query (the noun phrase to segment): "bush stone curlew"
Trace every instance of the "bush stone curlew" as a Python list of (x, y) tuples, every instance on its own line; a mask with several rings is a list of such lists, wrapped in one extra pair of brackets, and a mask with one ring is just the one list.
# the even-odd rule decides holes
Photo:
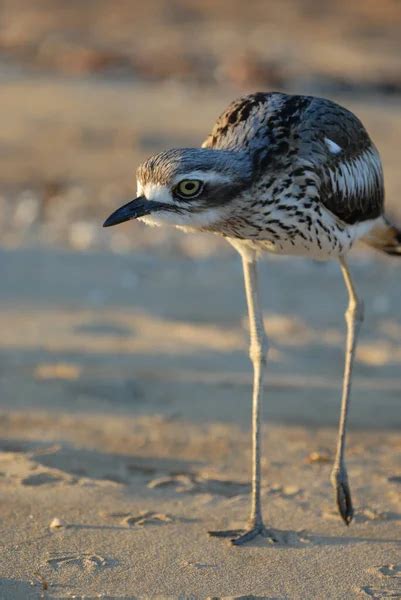
[(202, 148), (172, 149), (149, 158), (137, 169), (138, 197), (114, 212), (104, 223), (106, 227), (136, 218), (150, 225), (172, 225), (187, 231), (208, 231), (223, 235), (241, 254), (250, 324), (250, 357), (254, 368), (252, 426), (252, 498), (250, 519), (246, 530), (212, 531), (210, 535), (230, 538), (233, 544), (239, 545), (261, 534), (276, 542), (283, 539), (279, 532), (265, 526), (261, 507), (261, 399), (266, 361), (267, 343), (259, 301), (256, 264), (259, 253), (266, 252), (304, 256), (322, 260), (335, 259), (339, 261), (349, 297), (346, 313), (347, 333), (343, 387), (336, 456), (331, 478), (339, 511), (346, 524), (352, 522), (353, 510), (345, 460), (345, 442), (353, 363), (358, 332), (363, 319), (363, 305), (356, 293), (345, 257), (358, 239), (389, 254), (401, 254), (401, 232), (384, 217), (384, 188), (381, 161), (377, 150), (359, 119), (346, 109), (328, 99), (278, 93), (255, 93), (233, 102), (219, 118)]

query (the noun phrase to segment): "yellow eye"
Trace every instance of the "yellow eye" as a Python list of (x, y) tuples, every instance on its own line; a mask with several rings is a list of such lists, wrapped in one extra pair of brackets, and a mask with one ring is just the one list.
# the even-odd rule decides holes
[(176, 186), (176, 192), (181, 196), (185, 198), (190, 198), (195, 196), (201, 191), (202, 185), (201, 181), (197, 180), (183, 180)]

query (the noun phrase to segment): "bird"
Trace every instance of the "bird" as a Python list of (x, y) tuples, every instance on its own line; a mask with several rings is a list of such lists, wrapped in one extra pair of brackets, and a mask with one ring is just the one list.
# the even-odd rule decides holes
[(348, 253), (357, 241), (388, 254), (401, 256), (401, 230), (391, 223), (384, 211), (384, 184), (382, 163), (377, 149), (359, 118), (346, 108), (329, 99), (305, 95), (293, 95), (277, 92), (256, 92), (233, 101), (217, 120), (210, 134), (200, 147), (171, 149), (152, 156), (140, 165), (137, 171), (137, 197), (112, 213), (103, 224), (106, 228), (135, 218), (151, 226), (171, 225), (187, 232), (211, 232), (223, 236), (241, 255), (249, 320), (250, 342), (249, 354), (253, 367), (252, 417), (252, 461), (251, 504), (248, 524), (242, 529), (209, 531), (209, 535), (229, 539), (233, 545), (241, 545), (261, 535), (273, 542), (285, 543), (281, 532), (264, 524), (261, 497), (261, 414), (268, 346), (258, 288), (257, 260), (265, 253), (338, 261), (348, 294), (348, 305), (345, 312), (347, 330), (341, 404), (336, 449), (331, 478), (338, 510), (345, 524), (350, 524), (354, 514), (345, 456), (346, 437), (353, 366), (358, 335), (364, 316), (363, 302), (357, 293), (348, 264)]

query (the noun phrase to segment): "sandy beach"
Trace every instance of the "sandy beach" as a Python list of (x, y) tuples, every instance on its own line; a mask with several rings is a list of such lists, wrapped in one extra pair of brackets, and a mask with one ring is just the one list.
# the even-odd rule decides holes
[[(2, 277), (11, 284), (1, 291), (2, 396), (0, 425), (1, 519), (0, 598), (49, 598), (216, 597), (307, 598), (400, 597), (401, 502), (399, 332), (397, 317), (401, 287), (394, 262), (357, 257), (352, 267), (367, 301), (367, 321), (358, 353), (348, 454), (356, 517), (347, 529), (335, 512), (329, 479), (338, 409), (344, 332), (342, 310), (345, 300), (335, 265), (276, 259), (262, 264), (266, 325), (273, 341), (266, 387), (263, 476), (263, 499), (269, 524), (288, 532), (288, 546), (276, 548), (260, 539), (241, 549), (207, 536), (207, 528), (241, 526), (247, 514), (250, 453), (250, 369), (246, 355), (247, 337), (239, 260), (234, 256), (201, 260), (157, 260), (149, 256), (36, 251), (2, 251)], [(373, 291), (372, 280), (382, 288), (389, 291), (384, 295)], [(179, 297), (176, 290), (177, 281), (185, 282)], [(59, 519), (61, 527), (51, 527), (52, 520)], [(219, 281), (211, 297), (210, 284)], [(311, 302), (320, 292), (322, 302)]]
[(162, 2), (143, 4), (118, 0), (114, 13), (107, 3), (19, 2), (2, 2), (0, 36), (0, 112), (3, 116), (0, 142), (0, 600), (104, 599), (108, 600), (238, 598), (277, 600), (336, 600), (401, 598), (401, 261), (357, 248), (349, 263), (367, 310), (357, 352), (347, 453), (356, 518), (347, 528), (338, 516), (329, 479), (335, 445), (343, 366), (346, 296), (338, 264), (267, 256), (260, 264), (262, 302), (266, 329), (271, 343), (265, 389), (263, 437), (263, 503), (267, 524), (285, 533), (287, 544), (275, 546), (260, 538), (241, 548), (208, 536), (207, 530), (244, 526), (249, 512), (251, 369), (248, 357), (248, 331), (240, 259), (218, 236), (193, 235), (131, 223), (107, 231), (100, 226), (109, 212), (135, 196), (135, 167), (148, 155), (166, 148), (199, 145), (228, 101), (248, 91), (276, 89), (329, 96), (353, 110), (364, 122), (381, 152), (385, 169), (388, 213), (401, 224), (399, 141), (401, 137), (399, 7), (396, 2), (258, 2), (244, 3)]

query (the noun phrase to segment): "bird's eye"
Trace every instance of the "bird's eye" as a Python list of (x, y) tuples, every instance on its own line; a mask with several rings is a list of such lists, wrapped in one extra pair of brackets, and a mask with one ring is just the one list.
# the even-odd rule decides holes
[(202, 182), (198, 180), (182, 180), (177, 186), (175, 190), (178, 195), (184, 198), (191, 198), (199, 194), (202, 188)]

